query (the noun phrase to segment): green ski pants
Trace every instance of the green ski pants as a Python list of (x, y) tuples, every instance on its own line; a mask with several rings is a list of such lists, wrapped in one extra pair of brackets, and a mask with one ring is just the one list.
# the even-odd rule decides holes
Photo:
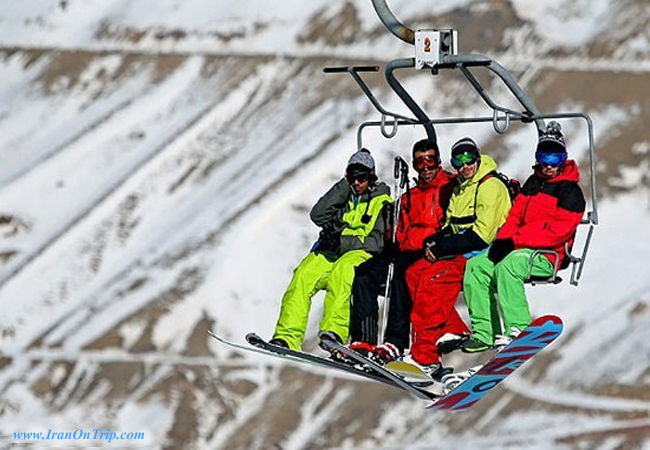
[(369, 259), (372, 255), (362, 250), (352, 250), (335, 259), (318, 252), (312, 252), (307, 255), (296, 268), (292, 279), (283, 297), (280, 314), (273, 337), (285, 340), (289, 345), (291, 349), (299, 350), (305, 336), (311, 304), (311, 299), (319, 290), (326, 289), (323, 308), (323, 316), (319, 327), (320, 331), (333, 331), (345, 342), (349, 335), (350, 313), (350, 295), (356, 267), (363, 262)]
[[(495, 336), (502, 333), (495, 296), (496, 292), (503, 317), (503, 324), (507, 334), (513, 326), (522, 331), (532, 320), (525, 292), (524, 282), (529, 269), (530, 259), (533, 249), (519, 249), (512, 252), (496, 265), (489, 260), (486, 251), (472, 258), (467, 261), (463, 282), (464, 297), (468, 307), (472, 324), (473, 337), (489, 345), (493, 344)], [(536, 276), (551, 276), (553, 272), (553, 267), (550, 261), (539, 253), (534, 259), (532, 274)]]

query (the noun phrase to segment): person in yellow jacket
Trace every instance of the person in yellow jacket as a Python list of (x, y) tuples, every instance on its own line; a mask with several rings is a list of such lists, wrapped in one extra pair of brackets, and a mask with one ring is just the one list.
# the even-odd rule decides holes
[(350, 295), (356, 267), (383, 249), (389, 215), (384, 206), (392, 202), (390, 189), (385, 183), (377, 181), (374, 160), (367, 149), (362, 149), (352, 155), (348, 162), (344, 178), (335, 183), (314, 206), (310, 214), (311, 220), (321, 228), (319, 238), (309, 253), (296, 268), (292, 279), (283, 297), (280, 315), (270, 343), (299, 351), (305, 335), (312, 298), (321, 289), (326, 289), (322, 319), (319, 328), (319, 337), (326, 333), (343, 344), (348, 338), (350, 318)]
[(438, 380), (447, 370), (442, 367), (440, 355), (456, 349), (469, 337), (469, 330), (455, 309), (456, 300), (461, 290), (466, 260), (488, 247), (507, 218), (511, 205), (509, 193), (504, 183), (496, 175), (497, 164), (490, 156), (481, 154), (476, 143), (471, 138), (464, 138), (452, 145), (451, 162), (458, 175), (458, 183), (452, 193), (446, 213), (446, 223), (443, 229), (424, 240), (424, 258), (411, 266), (406, 273), (406, 280), (413, 303), (411, 314), (412, 330), (411, 358), (429, 375)]

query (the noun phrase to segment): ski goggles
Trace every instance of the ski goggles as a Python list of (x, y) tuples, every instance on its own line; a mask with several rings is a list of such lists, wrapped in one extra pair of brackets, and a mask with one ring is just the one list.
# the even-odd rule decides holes
[(452, 157), (451, 162), (452, 166), (456, 169), (460, 169), (464, 164), (470, 165), (475, 163), (478, 159), (478, 155), (474, 152), (463, 152)]
[(535, 155), (537, 163), (541, 166), (559, 167), (566, 162), (567, 158), (567, 153), (563, 152), (559, 153), (537, 152)]
[(436, 168), (440, 165), (436, 156), (427, 154), (428, 155), (422, 155), (415, 158), (414, 157), (413, 164), (414, 167), (418, 172), (426, 167), (431, 168)]
[(346, 175), (346, 179), (350, 184), (354, 184), (355, 181), (359, 181), (357, 182), (362, 183), (369, 181), (370, 177), (370, 173), (366, 172), (354, 172)]

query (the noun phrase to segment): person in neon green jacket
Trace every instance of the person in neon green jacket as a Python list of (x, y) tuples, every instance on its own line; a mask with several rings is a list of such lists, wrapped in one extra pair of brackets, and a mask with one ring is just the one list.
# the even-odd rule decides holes
[(305, 335), (312, 298), (319, 290), (326, 290), (319, 336), (326, 333), (343, 344), (348, 339), (350, 316), (350, 293), (356, 267), (383, 249), (385, 238), (388, 216), (385, 206), (391, 203), (390, 189), (384, 182), (378, 182), (375, 172), (375, 163), (368, 149), (362, 149), (352, 155), (348, 162), (345, 177), (332, 186), (316, 203), (310, 213), (311, 220), (321, 228), (319, 238), (310, 252), (295, 269), (293, 277), (283, 297), (280, 315), (270, 343), (299, 351)]
[(456, 142), (451, 149), (451, 162), (458, 174), (458, 185), (454, 188), (446, 212), (446, 224), (442, 229), (424, 240), (424, 258), (412, 265), (406, 272), (406, 279), (413, 305), (411, 312), (412, 334), (410, 353), (414, 362), (418, 363), (424, 372), (438, 381), (448, 370), (442, 366), (441, 355), (457, 349), (469, 336), (469, 330), (456, 310), (455, 305), (462, 286), (463, 274), (467, 260), (487, 248), (494, 239), (498, 230), (505, 221), (511, 206), (508, 190), (505, 185), (496, 175), (497, 163), (489, 156), (481, 153), (477, 144), (467, 136)]
[[(486, 245), (473, 245), (474, 241), (488, 244), (493, 241), (499, 229), (507, 218), (511, 205), (509, 194), (502, 181), (492, 174), (497, 170), (497, 164), (490, 156), (483, 154), (480, 158), (480, 164), (472, 177), (468, 178), (460, 177), (461, 181), (453, 192), (447, 212), (447, 226), (450, 233), (455, 235), (469, 233), (456, 241), (440, 242), (441, 247), (446, 244), (452, 246), (457, 250), (465, 244), (469, 252), (480, 246), (482, 251)], [(446, 252), (442, 249), (438, 248), (439, 256)], [(468, 253), (467, 258), (473, 256), (478, 253)], [(461, 166), (460, 171), (466, 170), (467, 166)], [(466, 143), (462, 139), (461, 144)], [(462, 242), (467, 239), (467, 243)]]

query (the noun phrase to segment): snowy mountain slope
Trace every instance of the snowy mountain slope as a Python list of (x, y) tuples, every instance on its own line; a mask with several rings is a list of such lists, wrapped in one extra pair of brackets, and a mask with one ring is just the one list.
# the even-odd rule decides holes
[[(145, 432), (152, 448), (472, 448), (478, 445), (512, 448), (647, 448), (650, 410), (647, 330), (650, 321), (647, 255), (650, 249), (643, 237), (648, 225), (648, 99), (647, 54), (641, 25), (649, 19), (644, 3), (598, 3), (585, 10), (562, 2), (435, 2), (390, 2), (403, 20), (452, 23), (461, 29), (461, 49), (494, 55), (516, 75), (543, 111), (587, 110), (596, 126), (601, 217), (581, 286), (534, 287), (530, 296), (535, 314), (557, 313), (566, 320), (568, 332), (554, 349), (467, 415), (428, 415), (418, 403), (393, 390), (323, 370), (312, 370), (233, 352), (206, 339), (205, 330), (212, 327), (235, 341), (250, 329), (269, 336), (289, 273), (318, 233), (306, 216), (311, 203), (337, 178), (354, 146), (357, 123), (378, 117), (348, 77), (322, 75), (321, 67), (410, 56), (409, 48), (384, 32), (368, 2), (284, 2), (266, 10), (251, 0), (233, 5), (167, 1), (157, 3), (69, 1), (52, 4), (24, 2), (3, 9), (0, 25), (1, 63), (0, 164), (0, 303), (4, 309), (0, 318), (0, 413), (3, 433), (96, 427)], [(468, 132), (501, 161), (505, 172), (522, 177), (528, 172), (535, 135), (531, 128), (518, 126), (501, 139), (488, 127), (439, 127), (442, 149)], [(487, 111), (452, 73), (433, 78), (405, 73), (399, 76), (435, 117)], [(407, 127), (389, 142), (374, 130), (364, 134), (364, 143), (374, 151), (383, 177), (389, 179), (393, 155), (408, 156), (409, 145), (423, 133)], [(565, 123), (571, 153), (580, 160), (586, 181), (586, 139), (581, 125)], [(406, 111), (378, 76), (367, 77), (390, 110)], [(314, 349), (314, 326), (320, 309), (317, 300), (306, 348)], [(574, 31), (570, 40), (558, 39), (559, 22)], [(469, 361), (455, 354), (449, 361), (462, 367)], [(494, 24), (489, 30), (475, 24), (482, 18)], [(557, 11), (566, 12), (571, 20), (559, 21)]]

